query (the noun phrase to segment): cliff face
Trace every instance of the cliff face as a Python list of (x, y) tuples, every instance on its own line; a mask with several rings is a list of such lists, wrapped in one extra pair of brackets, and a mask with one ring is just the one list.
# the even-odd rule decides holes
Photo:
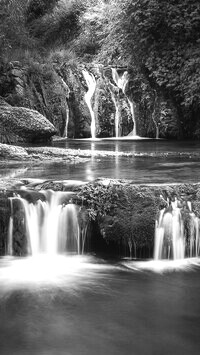
[(1, 70), (0, 80), (1, 88), (0, 94), (5, 98), (7, 102), (13, 106), (28, 108), (32, 110), (36, 110), (45, 117), (56, 127), (58, 134), (63, 135), (65, 127), (67, 111), (68, 110), (67, 101), (69, 93), (68, 87), (62, 83), (62, 79), (47, 65), (41, 65), (34, 63), (29, 66), (23, 66), (18, 62), (11, 62), (3, 67)]
[[(32, 110), (36, 110), (50, 121), (55, 126), (58, 136), (72, 138), (87, 138), (91, 137), (91, 109), (94, 115), (96, 124), (95, 131), (95, 137), (108, 137), (125, 136), (130, 134), (156, 138), (156, 137), (173, 138), (177, 137), (179, 129), (176, 119), (176, 113), (170, 100), (166, 101), (161, 94), (154, 93), (147, 85), (141, 82), (139, 84), (134, 77), (133, 73), (126, 68), (118, 69), (109, 67), (105, 68), (99, 65), (68, 65), (67, 63), (41, 64), (34, 62), (24, 66), (19, 62), (12, 62), (1, 67), (0, 74), (0, 94), (11, 106), (28, 108)], [(95, 89), (90, 99), (91, 107), (89, 108), (85, 98), (86, 93), (90, 90), (89, 85), (84, 78), (83, 71), (87, 72), (88, 77), (93, 77)], [(119, 81), (116, 81), (113, 75), (114, 69)], [(124, 78), (128, 79), (123, 82)]]

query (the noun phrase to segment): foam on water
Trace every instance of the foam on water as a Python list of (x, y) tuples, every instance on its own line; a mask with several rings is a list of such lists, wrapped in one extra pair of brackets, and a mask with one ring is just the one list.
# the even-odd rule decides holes
[(66, 290), (71, 293), (78, 291), (79, 285), (85, 285), (88, 289), (97, 283), (102, 272), (115, 268), (115, 267), (95, 258), (91, 256), (71, 255), (57, 255), (51, 256), (43, 254), (37, 254), (39, 255), (23, 258), (6, 257), (0, 258), (0, 296), (9, 291), (25, 289), (31, 289), (31, 291), (38, 291), (38, 289), (48, 289), (54, 287), (59, 287)]
[(163, 260), (159, 260), (139, 261), (128, 261), (122, 262), (122, 265), (131, 270), (143, 272), (144, 271), (149, 271), (157, 273), (161, 273), (179, 271), (190, 271), (196, 268), (196, 267), (200, 267), (200, 258), (185, 258), (187, 259), (167, 260), (168, 259)]

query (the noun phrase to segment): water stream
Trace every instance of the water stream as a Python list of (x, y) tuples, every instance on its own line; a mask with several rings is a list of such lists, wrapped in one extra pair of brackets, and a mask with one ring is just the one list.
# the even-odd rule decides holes
[(96, 135), (96, 126), (95, 115), (94, 111), (92, 107), (92, 103), (91, 101), (95, 91), (96, 87), (96, 81), (94, 75), (86, 70), (82, 70), (83, 75), (88, 87), (88, 90), (85, 95), (85, 100), (89, 110), (91, 117), (91, 138), (94, 139), (95, 139)]
[[(112, 68), (112, 76), (113, 80), (119, 89), (121, 89), (125, 96), (125, 90), (129, 80), (129, 75), (127, 71), (126, 71), (120, 76), (117, 71), (116, 68)], [(132, 136), (137, 136), (136, 124), (135, 115), (134, 102), (130, 100), (131, 99), (127, 97), (128, 102), (129, 104), (133, 122), (133, 130), (131, 133)], [(115, 103), (116, 111), (116, 127), (119, 127), (119, 113), (118, 115), (119, 110), (116, 104)], [(119, 137), (119, 135), (117, 134), (116, 133), (116, 137)], [(117, 133), (118, 132), (118, 128), (115, 129), (117, 129)]]
[[(14, 225), (14, 221), (16, 218), (16, 211), (19, 211), (17, 215), (23, 215), (23, 220), (24, 230), (22, 233), (27, 242), (27, 253), (33, 256), (37, 256), (43, 253), (46, 255), (51, 256), (69, 252), (71, 253), (82, 254), (84, 251), (85, 237), (85, 233), (80, 230), (78, 215), (78, 206), (70, 202), (70, 198), (74, 195), (70, 192), (56, 192), (48, 190), (42, 193), (45, 198), (45, 200), (38, 199), (35, 203), (29, 202), (24, 198), (20, 197), (20, 195), (10, 198), (11, 204), (11, 212), (8, 231), (8, 255), (14, 255), (13, 244), (14, 244), (13, 239), (15, 238)], [(15, 200), (15, 213), (14, 215), (13, 200)]]
[[(171, 258), (175, 260), (183, 259), (187, 256), (194, 257), (198, 257), (200, 248), (199, 227), (199, 219), (192, 211), (191, 204), (192, 203), (188, 202), (190, 211), (188, 220), (186, 226), (182, 215), (182, 207), (177, 199), (165, 208), (160, 211), (159, 219), (156, 223), (155, 232), (155, 241), (154, 256), (155, 260), (167, 259)], [(186, 238), (187, 233), (186, 228), (189, 228), (189, 232), (188, 241)]]

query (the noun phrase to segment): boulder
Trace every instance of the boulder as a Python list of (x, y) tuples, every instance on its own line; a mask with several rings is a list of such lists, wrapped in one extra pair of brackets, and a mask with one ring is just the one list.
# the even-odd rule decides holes
[(4, 106), (0, 106), (0, 143), (12, 143), (23, 142), (28, 143), (42, 141), (42, 142), (47, 141), (54, 135), (56, 134), (56, 130), (52, 123), (37, 111), (21, 107)]

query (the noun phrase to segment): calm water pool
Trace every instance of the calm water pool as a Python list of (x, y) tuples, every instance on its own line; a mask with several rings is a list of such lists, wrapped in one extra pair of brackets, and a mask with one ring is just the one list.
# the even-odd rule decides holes
[[(50, 179), (91, 181), (99, 177), (104, 177), (122, 179), (128, 179), (132, 180), (136, 183), (165, 183), (198, 182), (200, 174), (200, 162), (198, 158), (194, 158), (166, 157), (124, 157), (117, 156), (113, 157), (91, 157), (85, 163), (75, 164), (66, 164), (65, 162), (53, 163), (45, 163), (41, 162), (33, 165), (22, 163), (19, 167), (19, 164), (0, 164), (0, 177), (33, 178)], [(200, 152), (200, 142), (184, 142), (162, 141), (150, 141), (146, 140), (138, 141), (99, 141), (93, 142), (89, 140), (66, 140), (58, 142), (53, 145), (65, 148), (100, 150), (102, 151), (109, 150), (116, 152), (152, 153), (156, 152), (161, 153), (172, 152), (176, 153), (181, 152), (186, 152), (191, 153), (196, 152)]]

